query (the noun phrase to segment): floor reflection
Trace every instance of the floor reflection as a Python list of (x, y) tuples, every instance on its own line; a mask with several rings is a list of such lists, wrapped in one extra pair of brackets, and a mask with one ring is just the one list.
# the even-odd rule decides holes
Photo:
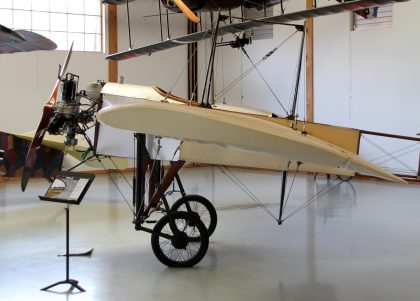
[(303, 283), (298, 285), (286, 286), (280, 283), (279, 286), (279, 295), (281, 297), (277, 300), (298, 301), (338, 301), (334, 286), (330, 284), (321, 283), (315, 282), (310, 282), (308, 283)]
[(345, 217), (350, 218), (353, 210), (357, 205), (356, 197), (357, 193), (355, 188), (351, 181), (344, 182), (338, 179), (327, 179), (323, 180), (319, 179), (314, 180), (314, 194), (320, 196), (316, 202), (316, 208), (317, 214), (323, 218), (323, 222), (326, 223), (330, 218)]
[[(44, 182), (31, 182), (26, 193), (22, 193), (18, 182), (9, 182), (7, 188), (0, 185), (0, 196), (4, 197), (4, 206), (0, 208), (0, 300), (132, 300), (230, 300), (234, 301), (275, 300), (289, 301), (302, 300), (342, 301), (365, 300), (378, 301), (419, 300), (419, 293), (415, 283), (420, 277), (420, 241), (418, 237), (420, 204), (418, 200), (420, 186), (399, 185), (391, 183), (353, 180), (342, 184), (329, 191), (314, 203), (303, 209), (279, 226), (260, 208), (230, 182), (216, 169), (183, 169), (183, 181), (188, 192), (202, 194), (215, 202), (217, 208), (231, 208), (218, 211), (218, 227), (211, 239), (208, 252), (202, 262), (192, 269), (168, 269), (156, 259), (151, 249), (149, 233), (135, 231), (132, 222), (132, 213), (108, 176), (97, 176), (83, 202), (71, 208), (71, 249), (95, 249), (91, 258), (71, 258), (70, 276), (78, 279), (87, 292), (82, 294), (51, 293), (39, 292), (40, 288), (64, 277), (65, 260), (56, 256), (65, 246), (65, 216), (62, 204), (45, 204), (35, 197), (48, 189)], [(280, 177), (277, 173), (258, 175), (254, 172), (236, 170), (235, 174), (274, 211), (278, 208)], [(328, 188), (327, 179), (298, 175), (289, 202), (292, 208), (297, 208), (303, 200)], [(131, 194), (128, 185), (122, 188), (129, 201)], [(112, 175), (120, 184), (126, 181), (119, 176)]]

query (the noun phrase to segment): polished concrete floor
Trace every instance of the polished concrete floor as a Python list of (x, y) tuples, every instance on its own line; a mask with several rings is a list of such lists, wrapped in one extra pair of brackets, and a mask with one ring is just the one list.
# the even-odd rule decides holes
[[(69, 291), (66, 285), (55, 288), (52, 292), (41, 292), (40, 288), (65, 278), (65, 258), (56, 256), (65, 248), (65, 213), (63, 204), (41, 202), (36, 196), (44, 193), (49, 184), (42, 180), (31, 181), (25, 193), (20, 192), (18, 182), (11, 181), (0, 183), (0, 300), (244, 300), (309, 300), (314, 301), (365, 300), (420, 300), (420, 186), (356, 180), (338, 185), (337, 181), (320, 176), (315, 180), (310, 176), (297, 176), (289, 199), (285, 216), (290, 216), (281, 226), (217, 168), (183, 169), (182, 176), (188, 192), (202, 194), (215, 203), (219, 217), (218, 227), (212, 237), (207, 255), (196, 267), (187, 269), (171, 269), (163, 266), (155, 257), (150, 247), (150, 234), (135, 231), (131, 223), (132, 215), (130, 209), (107, 175), (98, 176), (81, 205), (71, 207), (71, 250), (94, 249), (93, 256), (86, 258), (71, 258), (70, 277), (78, 280), (86, 292)], [(276, 217), (279, 207), (281, 175), (233, 170), (235, 175)], [(126, 199), (131, 199), (129, 186), (119, 175), (113, 175)], [(313, 195), (324, 192), (315, 202), (293, 213), (302, 204)]]

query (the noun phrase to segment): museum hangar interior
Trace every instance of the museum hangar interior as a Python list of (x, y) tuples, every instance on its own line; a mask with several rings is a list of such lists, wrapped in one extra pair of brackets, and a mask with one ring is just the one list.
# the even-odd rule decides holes
[(105, 0), (9, 0), (0, 2), (0, 239), (0, 300), (167, 300), (332, 300), (419, 300), (417, 281), (420, 277), (419, 206), (420, 152), (419, 85), (419, 2), (415, 0), (355, 0), (343, 1), (311, 0), (211, 1)]

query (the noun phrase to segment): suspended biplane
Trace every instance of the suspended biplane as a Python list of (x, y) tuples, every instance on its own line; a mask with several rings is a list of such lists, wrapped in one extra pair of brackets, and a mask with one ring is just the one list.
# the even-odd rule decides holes
[[(161, 0), (162, 4), (168, 9), (174, 12), (183, 12), (190, 21), (196, 23), (200, 22), (200, 18), (193, 12), (201, 11), (210, 12), (208, 11), (229, 10), (242, 6), (248, 8), (255, 8), (258, 10), (265, 10), (277, 4), (280, 4), (282, 12), (284, 12), (283, 3), (288, 0), (255, 0), (251, 1), (247, 0), (214, 0), (210, 1), (196, 0), (184, 0), (186, 1), (179, 0), (165, 1)], [(126, 4), (135, 0), (102, 0), (102, 3), (107, 4), (119, 5)], [(364, 18), (367, 18), (369, 11), (369, 7), (363, 7), (357, 10), (351, 9)], [(353, 0), (335, 0), (338, 2), (348, 2)], [(316, 0), (314, 0), (315, 8), (316, 6)]]
[[(397, 177), (377, 166), (365, 161), (353, 152), (337, 145), (339, 139), (324, 137), (326, 128), (304, 125), (260, 111), (232, 106), (202, 104), (175, 96), (158, 88), (107, 83), (101, 91), (103, 95), (122, 97), (127, 101), (112, 103), (98, 112), (97, 118), (102, 124), (136, 133), (137, 156), (135, 195), (136, 212), (133, 221), (137, 229), (151, 233), (152, 248), (157, 258), (166, 265), (176, 267), (184, 267), (196, 265), (205, 255), (208, 247), (209, 239), (216, 225), (217, 217), (213, 205), (202, 196), (186, 194), (178, 173), (186, 162), (192, 162), (224, 165), (260, 167), (278, 170), (283, 170), (282, 191), (278, 224), (282, 222), (287, 171), (309, 171), (348, 175), (359, 173), (378, 177), (400, 183), (406, 183), (403, 179)], [(220, 34), (240, 31), (266, 22), (283, 22), (389, 3), (401, 1), (367, 1), (351, 1), (323, 8), (319, 8), (256, 21), (251, 21), (220, 27)], [(64, 73), (62, 69), (53, 93), (46, 106), (32, 146), (28, 153), (26, 172), (22, 178), (22, 190), (26, 185), (31, 173), (32, 161), (52, 119), (53, 108), (56, 102), (58, 85), (63, 78)], [(144, 49), (117, 54), (115, 58), (121, 59), (153, 52), (177, 46), (179, 42), (192, 43), (210, 35), (215, 31), (206, 31), (195, 36), (191, 35), (184, 38), (170, 40)], [(175, 180), (183, 196), (170, 207), (166, 199), (166, 191)], [(170, 161), (170, 167), (163, 176), (160, 169), (157, 156), (166, 150), (167, 156), (161, 158)], [(157, 210), (164, 213), (152, 230), (144, 225), (155, 221), (150, 220), (151, 214)], [(144, 186), (147, 169), (151, 175), (149, 181), (149, 199), (146, 203)]]
[[(252, 20), (246, 20), (242, 22), (233, 23), (218, 27), (215, 35), (221, 35), (237, 33), (254, 28), (275, 24), (284, 24), (288, 22), (293, 22), (310, 18), (351, 11), (362, 11), (372, 7), (408, 1), (410, 0), (351, 0), (347, 1), (342, 1), (338, 4), (319, 7), (288, 13), (283, 13), (280, 15)], [(144, 55), (150, 55), (156, 52), (184, 45), (198, 42), (203, 40), (212, 38), (215, 32), (213, 27), (212, 29), (190, 34), (176, 38), (166, 40), (150, 45), (128, 50), (113, 54), (108, 55), (106, 59), (113, 60), (123, 60)], [(264, 2), (267, 5), (282, 4), (283, 0), (275, 1), (241, 1), (237, 0), (227, 1), (201, 1), (195, 0), (183, 2), (180, 0), (168, 2), (174, 4), (168, 6), (175, 11), (177, 7), (186, 14), (189, 19), (196, 22), (199, 20), (192, 10), (204, 10), (217, 11), (221, 9), (233, 8), (241, 5), (259, 7), (264, 7)], [(162, 1), (165, 5), (167, 1)]]

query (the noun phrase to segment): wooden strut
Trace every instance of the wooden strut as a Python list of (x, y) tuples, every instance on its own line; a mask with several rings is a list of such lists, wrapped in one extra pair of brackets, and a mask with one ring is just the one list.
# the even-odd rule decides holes
[[(198, 80), (198, 56), (197, 52), (198, 48), (197, 43), (188, 44), (188, 98), (196, 102), (198, 101), (198, 97), (196, 92), (196, 88)], [(197, 24), (190, 21), (188, 21), (188, 34), (196, 33), (198, 28), (197, 29)]]
[[(314, 64), (314, 22), (313, 18), (309, 18), (305, 20), (306, 42), (306, 120), (310, 122), (314, 122)], [(316, 7), (316, 0), (315, 0), (313, 4), (312, 0), (307, 0), (307, 4), (306, 8), (311, 9)]]
[[(151, 159), (145, 144), (145, 135), (137, 133), (135, 136), (137, 140), (137, 167), (135, 181), (135, 195), (136, 217), (133, 222), (138, 230), (146, 230), (142, 227), (137, 227), (146, 221), (150, 214), (152, 209), (156, 208), (162, 198), (166, 211), (169, 211), (170, 209), (165, 197), (165, 192), (173, 182), (176, 179), (179, 184), (180, 181), (178, 171), (184, 166), (185, 162), (183, 161), (171, 161), (169, 169), (161, 180), (160, 161)], [(147, 168), (150, 170), (151, 176), (151, 180), (149, 186), (149, 201), (147, 207), (145, 207), (144, 199), (145, 191), (144, 187)]]
[[(109, 53), (118, 53), (118, 33), (117, 22), (118, 24), (117, 15), (117, 5), (108, 5), (108, 43)], [(108, 61), (108, 82), (118, 82), (118, 61)]]
[(171, 165), (169, 169), (166, 173), (162, 180), (158, 185), (160, 186), (158, 190), (154, 193), (152, 197), (149, 201), (149, 205), (146, 209), (145, 214), (149, 213), (150, 209), (156, 207), (159, 201), (162, 196), (162, 192), (164, 193), (169, 187), (172, 183), (177, 175), (178, 175), (178, 171), (182, 168), (185, 163), (186, 162), (180, 161), (170, 162)]

